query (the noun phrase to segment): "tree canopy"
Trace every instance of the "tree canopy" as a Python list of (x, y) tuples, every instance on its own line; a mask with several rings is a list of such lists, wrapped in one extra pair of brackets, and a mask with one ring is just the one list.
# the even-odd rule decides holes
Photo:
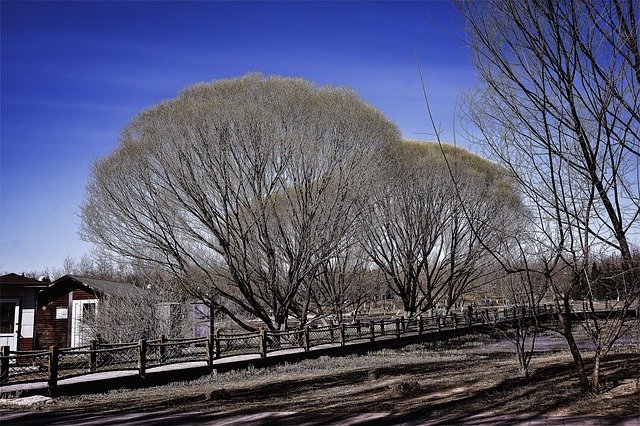
[(514, 234), (522, 211), (517, 194), (505, 170), (463, 149), (449, 145), (411, 141), (405, 141), (389, 149), (381, 177), (373, 184), (374, 194), (361, 223), (364, 248), (368, 256), (384, 274), (389, 286), (403, 302), (405, 312), (410, 316), (426, 311), (439, 305), (448, 310), (468, 291), (484, 283), (496, 268), (488, 248), (496, 249), (505, 242), (505, 235)]
[(82, 211), (84, 237), (121, 255), (160, 265), (180, 279), (185, 289), (233, 317), (246, 328), (250, 326), (235, 315), (237, 309), (256, 317), (271, 328), (282, 328), (290, 314), (304, 319), (309, 284), (319, 272), (317, 268), (337, 251), (364, 203), (368, 189), (361, 178), (378, 163), (380, 153), (400, 139), (397, 127), (348, 89), (318, 86), (304, 80), (251, 74), (241, 78), (194, 85), (175, 98), (143, 111), (123, 130), (117, 150), (95, 164)]

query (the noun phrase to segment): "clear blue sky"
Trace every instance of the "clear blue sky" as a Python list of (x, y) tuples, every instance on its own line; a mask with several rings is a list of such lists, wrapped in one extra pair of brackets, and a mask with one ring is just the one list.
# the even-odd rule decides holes
[(0, 272), (38, 271), (48, 267), (60, 267), (65, 257), (79, 258), (92, 248), (78, 238), (79, 209), (92, 163), (114, 150), (120, 129), (138, 112), (176, 94), (193, 83), (243, 75), (250, 71), (306, 78), (321, 84), (349, 86), (399, 125), (405, 137), (429, 140), (427, 120), (413, 54), (418, 54), (429, 82), (430, 97), (438, 122), (451, 129), (454, 107), (459, 91), (472, 85), (474, 78), (470, 57), (464, 46), (462, 21), (450, 2), (252, 2), (246, 3), (202, 2), (194, 3), (146, 2), (136, 3), (108, 2), (31, 3), (1, 1), (1, 43)]

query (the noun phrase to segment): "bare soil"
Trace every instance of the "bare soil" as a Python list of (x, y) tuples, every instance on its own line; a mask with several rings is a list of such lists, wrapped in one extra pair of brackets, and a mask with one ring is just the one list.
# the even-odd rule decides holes
[(449, 422), (474, 422), (480, 419), (501, 419), (598, 418), (623, 419), (634, 424), (640, 415), (640, 349), (638, 345), (638, 330), (634, 331), (616, 346), (606, 359), (602, 378), (605, 390), (598, 395), (580, 394), (568, 351), (559, 348), (560, 338), (553, 335), (543, 335), (540, 342), (546, 351), (535, 354), (531, 367), (532, 373), (528, 379), (520, 377), (513, 350), (503, 341), (494, 340), (486, 336), (477, 336), (431, 345), (416, 345), (399, 350), (378, 351), (367, 355), (338, 358), (323, 358), (267, 369), (252, 369), (208, 376), (193, 381), (146, 389), (113, 391), (103, 394), (56, 398), (49, 403), (28, 408), (39, 415), (61, 415), (78, 412), (115, 414), (150, 412), (177, 413), (224, 413), (228, 415), (270, 412), (305, 413), (309, 415), (383, 413), (395, 423), (414, 423), (420, 419), (445, 419)]

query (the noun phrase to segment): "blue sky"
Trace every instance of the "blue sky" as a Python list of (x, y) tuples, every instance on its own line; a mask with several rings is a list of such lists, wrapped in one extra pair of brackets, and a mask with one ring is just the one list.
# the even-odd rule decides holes
[(78, 258), (92, 249), (77, 234), (80, 222), (79, 211), (92, 163), (114, 150), (119, 132), (136, 113), (174, 95), (193, 83), (239, 76), (253, 71), (305, 78), (319, 83), (350, 87), (398, 124), (406, 138), (430, 139), (414, 55), (418, 54), (428, 81), (430, 98), (438, 121), (450, 130), (458, 92), (473, 85), (474, 77), (470, 56), (463, 44), (463, 23), (450, 2), (233, 2), (172, 3), (168, 2), (103, 2), (35, 3), (1, 2), (0, 175), (0, 270), (7, 272), (39, 271), (47, 267), (60, 267), (67, 256)]

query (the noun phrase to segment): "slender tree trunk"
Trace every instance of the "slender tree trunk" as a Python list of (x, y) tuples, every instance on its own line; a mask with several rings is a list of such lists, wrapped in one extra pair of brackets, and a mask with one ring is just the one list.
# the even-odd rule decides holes
[(524, 345), (524, 341), (519, 340), (516, 346), (520, 372), (523, 378), (528, 378), (529, 374)]
[(599, 385), (600, 367), (601, 361), (602, 355), (601, 357), (602, 352), (600, 347), (598, 347), (595, 354), (594, 359), (594, 365), (593, 370), (591, 376), (591, 390), (595, 392), (599, 392)]
[(578, 348), (573, 335), (569, 334), (568, 336), (565, 336), (567, 341), (569, 345), (569, 348), (573, 358), (581, 389), (584, 392), (589, 390), (590, 386), (589, 382), (587, 378), (587, 374), (583, 359)]
[(213, 334), (215, 331), (215, 308), (213, 303), (209, 303), (208, 305), (209, 309), (209, 326), (210, 334)]
[(566, 321), (565, 324), (569, 323), (569, 329), (565, 326), (564, 332), (564, 336), (568, 344), (570, 352), (573, 358), (574, 365), (577, 373), (580, 385), (582, 391), (585, 392), (590, 390), (590, 386), (584, 362), (570, 327), (571, 323)]
[(563, 297), (562, 309), (557, 313), (562, 326), (562, 334), (567, 342), (576, 370), (582, 392), (586, 392), (590, 390), (590, 386), (584, 362), (572, 331), (571, 309), (570, 306), (568, 296)]
[(526, 334), (522, 328), (523, 326), (522, 322), (518, 321), (515, 328), (516, 338), (516, 347), (521, 376), (528, 379), (529, 374), (526, 356), (525, 350), (526, 338)]

